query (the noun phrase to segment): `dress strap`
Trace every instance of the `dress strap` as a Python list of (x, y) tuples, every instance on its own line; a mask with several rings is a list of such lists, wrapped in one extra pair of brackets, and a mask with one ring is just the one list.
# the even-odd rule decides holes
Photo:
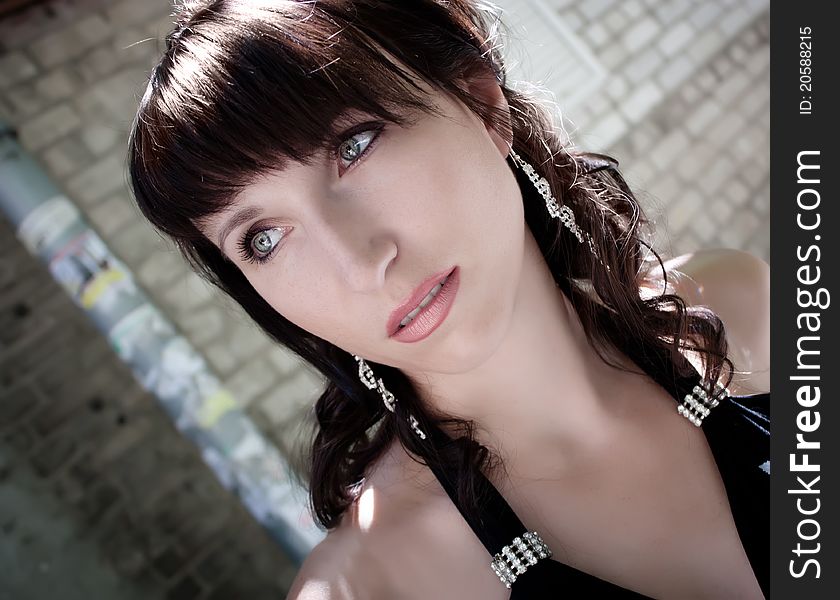
[(527, 529), (504, 498), (482, 472), (478, 474), (482, 496), (477, 514), (471, 514), (464, 510), (457, 497), (454, 468), (447, 466), (442, 469), (432, 466), (432, 470), (463, 517), (493, 559), (489, 565), (505, 586), (509, 588), (526, 572), (545, 572), (546, 565), (553, 554), (537, 532)]
[[(459, 500), (456, 487), (457, 472), (454, 467), (447, 465), (441, 468), (429, 466), (452, 501), (491, 556), (501, 552), (504, 547), (517, 537), (528, 531), (524, 525), (504, 498), (486, 477), (483, 473), (479, 473), (479, 492), (481, 499), (480, 509), (477, 514), (472, 514), (466, 511)], [(435, 430), (432, 435), (436, 437), (446, 434)]]

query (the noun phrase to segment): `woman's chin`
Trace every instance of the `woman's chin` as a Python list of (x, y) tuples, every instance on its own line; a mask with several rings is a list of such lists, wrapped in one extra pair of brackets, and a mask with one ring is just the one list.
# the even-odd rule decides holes
[(430, 355), (427, 361), (435, 372), (451, 374), (466, 373), (481, 366), (496, 352), (509, 328), (511, 320), (511, 310), (490, 311), (488, 306), (479, 314), (474, 312), (465, 318), (460, 314), (450, 315), (457, 318), (450, 323), (451, 329), (434, 344), (429, 344)]

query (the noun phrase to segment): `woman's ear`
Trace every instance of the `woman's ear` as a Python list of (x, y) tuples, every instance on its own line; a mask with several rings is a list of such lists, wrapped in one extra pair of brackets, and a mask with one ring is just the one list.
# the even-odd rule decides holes
[(464, 89), (473, 96), (478, 98), (491, 107), (496, 115), (497, 124), (486, 120), (484, 125), (497, 148), (503, 157), (507, 157), (512, 146), (513, 135), (511, 125), (510, 107), (498, 81), (494, 75), (482, 75), (465, 78), (461, 83)]

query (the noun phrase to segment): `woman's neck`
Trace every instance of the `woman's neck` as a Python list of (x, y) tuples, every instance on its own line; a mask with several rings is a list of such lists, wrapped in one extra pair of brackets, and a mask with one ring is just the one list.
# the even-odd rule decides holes
[[(574, 452), (582, 447), (606, 443), (610, 425), (622, 410), (619, 392), (638, 380), (637, 376), (606, 364), (589, 344), (582, 326), (568, 299), (557, 286), (533, 237), (527, 230), (522, 272), (509, 327), (495, 350), (484, 362), (466, 373), (423, 373), (422, 378), (413, 378), (423, 398), (435, 408), (460, 418), (474, 420), (479, 427), (477, 434), (479, 441), (500, 451), (503, 457), (555, 450)], [(638, 368), (623, 354), (613, 354), (611, 359), (638, 373)]]

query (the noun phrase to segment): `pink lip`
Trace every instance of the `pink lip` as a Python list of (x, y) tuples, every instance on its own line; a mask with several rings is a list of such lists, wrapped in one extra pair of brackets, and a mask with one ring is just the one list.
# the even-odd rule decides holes
[[(436, 274), (423, 281), (412, 293), (410, 297), (391, 313), (387, 325), (387, 335), (400, 341), (409, 342), (418, 341), (431, 333), (444, 319), (447, 315), (459, 281), (459, 269), (456, 267)], [(438, 292), (433, 300), (405, 327), (400, 329), (399, 324), (406, 315), (416, 308), (429, 292), (449, 274), (451, 274), (445, 286)]]

